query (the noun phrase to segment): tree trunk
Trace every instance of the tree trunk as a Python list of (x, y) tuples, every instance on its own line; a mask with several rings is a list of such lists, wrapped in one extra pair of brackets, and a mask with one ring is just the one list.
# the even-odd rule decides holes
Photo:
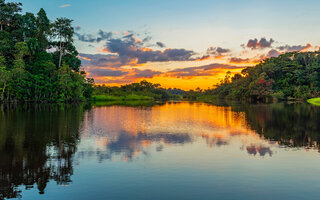
[(4, 101), (4, 94), (6, 87), (6, 81), (4, 84), (3, 90), (2, 88), (1, 101)]
[(59, 67), (60, 69), (62, 58), (62, 47), (63, 49), (62, 43), (62, 39), (60, 36), (60, 54), (59, 63)]

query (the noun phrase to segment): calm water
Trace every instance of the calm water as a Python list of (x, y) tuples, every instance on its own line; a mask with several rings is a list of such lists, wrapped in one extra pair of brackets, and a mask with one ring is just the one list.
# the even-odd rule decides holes
[(320, 155), (319, 151), (320, 131), (320, 109), (306, 104), (295, 104), (247, 105), (220, 103), (215, 104), (181, 102), (157, 105), (135, 106), (97, 105), (54, 106), (28, 105), (19, 107), (3, 106), (0, 112), (0, 198), (45, 199), (168, 199), (318, 199), (320, 194)]

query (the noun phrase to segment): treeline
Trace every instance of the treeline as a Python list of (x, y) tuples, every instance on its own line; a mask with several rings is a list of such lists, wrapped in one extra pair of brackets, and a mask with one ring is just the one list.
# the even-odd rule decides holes
[(174, 88), (174, 89), (170, 88), (168, 89), (162, 88), (160, 84), (154, 84), (144, 80), (142, 82), (129, 84), (117, 87), (118, 86), (110, 87), (112, 86), (100, 85), (94, 86), (93, 96), (93, 100), (99, 101), (99, 100), (103, 101), (122, 100), (161, 100), (176, 99), (180, 99), (185, 92), (185, 91), (178, 89)]
[(59, 18), (52, 22), (48, 18), (44, 9), (41, 9), (36, 15), (29, 13), (22, 14), (22, 3), (7, 3), (3, 0), (0, 0), (0, 95), (1, 101), (15, 102), (22, 101), (52, 102), (63, 101), (81, 101), (91, 96), (92, 90), (93, 79), (85, 79), (86, 73), (80, 70), (81, 62), (77, 57), (78, 53), (73, 43), (74, 28), (72, 26), (72, 20), (64, 18)]
[(279, 57), (267, 59), (254, 67), (250, 67), (243, 69), (241, 73), (232, 76), (230, 71), (226, 74), (225, 78), (216, 88), (202, 91), (191, 91), (194, 93), (188, 93), (191, 98), (203, 98), (214, 97), (241, 100), (259, 101), (286, 100), (303, 100), (314, 97), (318, 97), (320, 94), (320, 52), (293, 52), (280, 55)]

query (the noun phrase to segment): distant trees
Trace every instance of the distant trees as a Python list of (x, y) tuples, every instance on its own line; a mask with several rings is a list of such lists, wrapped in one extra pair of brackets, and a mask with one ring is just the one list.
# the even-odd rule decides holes
[(161, 100), (165, 100), (170, 98), (174, 94), (170, 93), (167, 89), (162, 88), (160, 84), (154, 84), (143, 80), (142, 82), (129, 84), (118, 87), (111, 87), (103, 85), (99, 85), (94, 87), (93, 95), (104, 95), (117, 96), (136, 95), (140, 95), (152, 97), (155, 99)]
[(22, 3), (7, 3), (3, 0), (0, 0), (0, 85), (1, 101), (79, 101), (90, 97), (92, 92), (93, 79), (85, 79), (86, 73), (80, 70), (81, 62), (77, 57), (78, 53), (73, 43), (73, 38), (74, 30), (72, 26), (72, 20), (64, 18), (58, 18), (55, 22), (50, 22), (44, 9), (40, 9), (36, 16), (32, 13), (21, 14), (22, 8)]
[(230, 73), (227, 73), (225, 80), (220, 83), (216, 88), (205, 91), (206, 94), (222, 98), (241, 99), (264, 101), (272, 99), (289, 100), (300, 100), (320, 96), (320, 52), (300, 52), (302, 53), (293, 52), (291, 53), (283, 54), (276, 58), (267, 59), (254, 67), (249, 67), (241, 71), (241, 74), (236, 74), (232, 77), (230, 77)]

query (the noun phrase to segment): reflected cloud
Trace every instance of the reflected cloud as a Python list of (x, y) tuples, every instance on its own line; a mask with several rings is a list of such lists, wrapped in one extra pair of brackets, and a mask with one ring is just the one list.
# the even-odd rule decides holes
[[(99, 160), (110, 159), (118, 156), (122, 157), (122, 160), (130, 161), (142, 154), (150, 156), (152, 151), (160, 152), (173, 145), (189, 145), (193, 143), (200, 143), (204, 142), (210, 148), (225, 146), (245, 145), (249, 147), (252, 143), (257, 146), (256, 150), (260, 156), (265, 156), (264, 148), (270, 148), (277, 145), (265, 140), (254, 131), (249, 128), (246, 122), (245, 113), (232, 111), (230, 107), (223, 107), (199, 103), (191, 103), (187, 102), (175, 103), (170, 102), (162, 105), (145, 108), (134, 108), (113, 106), (107, 107), (100, 107), (93, 110), (91, 114), (92, 120), (92, 124), (88, 124), (89, 127), (93, 127), (96, 129), (85, 134), (85, 138), (94, 137), (102, 150), (99, 154)], [(252, 154), (253, 149), (247, 153)]]
[(125, 132), (121, 132), (115, 141), (110, 141), (107, 145), (107, 151), (111, 158), (113, 154), (117, 154), (122, 153), (126, 160), (130, 160), (140, 152), (145, 152), (144, 149), (150, 145), (155, 142), (159, 144), (160, 148), (157, 145), (156, 150), (159, 151), (163, 151), (164, 145), (179, 144), (183, 144), (192, 142), (191, 136), (187, 134), (172, 134), (168, 133), (150, 134), (138, 133), (137, 135), (133, 135), (129, 133)]
[(249, 154), (254, 155), (254, 156), (258, 154), (263, 157), (267, 154), (269, 154), (269, 156), (272, 156), (273, 152), (271, 151), (270, 147), (259, 146), (251, 145), (249, 146), (247, 146), (246, 149)]

